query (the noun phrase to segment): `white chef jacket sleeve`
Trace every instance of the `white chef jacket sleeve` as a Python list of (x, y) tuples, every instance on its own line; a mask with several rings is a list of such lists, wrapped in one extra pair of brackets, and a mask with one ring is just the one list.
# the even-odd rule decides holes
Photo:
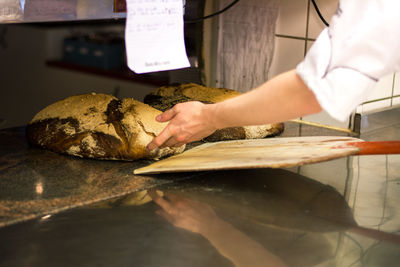
[(400, 70), (400, 35), (398, 31), (400, 24), (400, 1), (374, 0), (342, 0), (336, 13), (333, 17), (329, 27), (322, 32), (303, 60), (296, 68), (297, 73), (315, 95), (321, 107), (337, 120), (345, 121), (354, 109), (365, 100), (371, 90), (382, 76)]

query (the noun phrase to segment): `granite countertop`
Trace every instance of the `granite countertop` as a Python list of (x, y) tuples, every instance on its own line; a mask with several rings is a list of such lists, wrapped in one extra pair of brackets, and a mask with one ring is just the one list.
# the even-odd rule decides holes
[[(27, 145), (23, 128), (0, 129), (0, 266), (219, 266), (397, 266), (400, 259), (400, 155), (355, 156), (285, 169), (252, 169), (140, 176), (133, 175), (133, 170), (152, 161), (125, 162), (89, 160), (60, 155)], [(386, 113), (381, 116), (369, 115), (362, 118), (361, 138), (367, 140), (400, 140), (399, 110), (395, 115)], [(347, 136), (348, 132), (289, 122), (281, 137), (323, 135)], [(155, 194), (161, 196), (155, 203), (150, 196), (157, 198)]]
[(0, 227), (73, 208), (124, 195), (137, 191), (144, 190), (159, 185), (172, 182), (190, 177), (192, 175), (160, 175), (156, 177), (133, 175), (133, 170), (153, 162), (146, 160), (132, 162), (114, 161), (104, 161), (85, 159), (58, 154), (42, 149), (29, 146), (26, 140), (24, 127), (0, 130)]
[[(134, 192), (148, 189), (161, 184), (169, 183), (199, 175), (195, 173), (169, 174), (150, 176), (133, 175), (134, 169), (147, 165), (154, 161), (144, 160), (131, 162), (111, 161), (103, 161), (79, 158), (58, 154), (38, 148), (28, 146), (24, 127), (0, 130), (0, 227), (54, 213), (124, 195)], [(285, 124), (285, 132), (281, 135), (286, 137), (304, 135), (346, 135), (348, 133), (290, 122)], [(189, 144), (189, 148), (194, 146)]]

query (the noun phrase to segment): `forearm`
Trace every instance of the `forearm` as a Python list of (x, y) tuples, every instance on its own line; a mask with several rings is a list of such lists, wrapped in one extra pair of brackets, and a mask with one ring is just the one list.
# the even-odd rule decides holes
[(213, 122), (218, 129), (222, 128), (238, 126), (267, 124), (281, 122), (307, 115), (320, 112), (321, 108), (313, 93), (304, 83), (294, 70), (282, 74), (270, 80), (259, 87), (249, 92), (237, 97), (212, 105), (209, 107)]
[(287, 265), (283, 261), (260, 245), (260, 244), (250, 238), (238, 230), (230, 224), (221, 220), (219, 220), (210, 225), (207, 230), (202, 232), (203, 236), (209, 240), (221, 254), (230, 260), (238, 267), (245, 266), (267, 266), (282, 267)]

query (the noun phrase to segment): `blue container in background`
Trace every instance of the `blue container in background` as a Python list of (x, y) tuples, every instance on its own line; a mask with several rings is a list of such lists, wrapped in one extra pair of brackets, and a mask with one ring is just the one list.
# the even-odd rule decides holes
[(79, 58), (78, 49), (79, 44), (78, 40), (72, 38), (68, 38), (63, 40), (63, 60), (67, 62), (75, 63), (79, 62)]
[(110, 70), (111, 69), (120, 69), (123, 65), (125, 53), (123, 40), (121, 38), (98, 36), (90, 38), (87, 36), (73, 37), (64, 39), (63, 46), (63, 60), (72, 63), (97, 68)]
[(91, 44), (89, 52), (90, 62), (91, 66), (100, 68), (105, 69), (118, 69), (122, 67), (122, 63), (124, 54), (124, 45), (121, 43), (115, 43), (103, 44)]

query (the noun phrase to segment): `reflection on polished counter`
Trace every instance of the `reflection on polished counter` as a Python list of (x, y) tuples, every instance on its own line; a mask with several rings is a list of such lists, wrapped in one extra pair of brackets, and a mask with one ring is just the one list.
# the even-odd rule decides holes
[[(262, 169), (139, 176), (132, 175), (133, 169), (146, 165), (149, 161), (131, 162), (117, 162), (88, 160), (59, 155), (27, 146), (22, 128), (0, 130), (0, 219), (3, 226), (0, 230), (0, 266), (258, 266), (398, 266), (400, 259), (400, 155), (356, 156), (288, 169)], [(385, 120), (369, 116), (363, 120), (370, 125), (360, 132), (367, 140), (389, 140), (400, 139), (400, 131), (395, 130), (400, 124), (392, 122), (373, 128), (374, 119), (381, 123)], [(283, 136), (320, 135), (347, 135), (342, 132), (288, 122)]]
[[(0, 229), (2, 255), (0, 265), (5, 266), (159, 266), (398, 266), (400, 252), (399, 209), (390, 211), (385, 217), (380, 214), (369, 214), (370, 219), (383, 219), (380, 226), (361, 225), (356, 221), (354, 212), (345, 199), (335, 188), (287, 170), (277, 169), (259, 169), (203, 173), (193, 178), (156, 187), (145, 192), (139, 192), (51, 216), (45, 216), (40, 219), (10, 226)], [(385, 232), (386, 225), (397, 227), (397, 231)], [(387, 194), (387, 201), (391, 201), (392, 194)]]

